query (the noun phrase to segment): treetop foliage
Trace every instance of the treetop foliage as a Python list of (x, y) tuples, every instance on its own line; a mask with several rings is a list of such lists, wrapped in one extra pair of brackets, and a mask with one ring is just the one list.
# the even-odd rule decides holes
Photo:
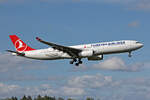
[[(57, 98), (48, 96), (47, 95), (43, 96), (39, 95), (37, 97), (33, 98), (31, 96), (27, 96), (25, 94), (22, 98), (18, 99), (19, 98), (12, 96), (14, 97), (3, 99), (1, 100), (64, 100), (66, 99), (61, 97)], [(87, 97), (86, 100), (95, 100), (93, 98)], [(65, 100), (73, 100), (74, 100), (76, 99), (69, 98), (68, 99)], [(99, 98), (98, 100), (100, 100)]]

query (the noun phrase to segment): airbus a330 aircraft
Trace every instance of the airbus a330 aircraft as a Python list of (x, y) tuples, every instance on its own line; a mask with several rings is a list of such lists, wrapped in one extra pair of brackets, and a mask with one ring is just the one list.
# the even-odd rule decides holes
[(42, 49), (38, 49), (38, 50), (32, 48), (25, 44), (20, 38), (15, 35), (11, 35), (9, 36), (12, 41), (12, 42), (16, 49), (16, 51), (8, 50), (7, 51), (12, 53), (14, 55), (28, 58), (42, 60), (48, 60), (65, 59), (72, 59), (70, 62), (70, 64), (74, 64), (72, 63), (76, 62), (75, 65), (77, 66), (82, 63), (81, 59), (83, 58), (87, 58), (89, 60), (101, 60), (103, 59), (103, 55), (108, 54), (119, 53), (123, 53), (127, 52), (129, 53), (129, 57), (131, 57), (131, 52), (140, 48), (143, 47), (143, 44), (137, 41), (130, 40), (126, 40), (107, 42), (95, 43), (91, 44), (87, 44), (71, 46), (65, 46), (56, 44), (49, 42), (47, 42), (37, 37), (35, 38), (40, 42), (50, 46), (51, 48)]

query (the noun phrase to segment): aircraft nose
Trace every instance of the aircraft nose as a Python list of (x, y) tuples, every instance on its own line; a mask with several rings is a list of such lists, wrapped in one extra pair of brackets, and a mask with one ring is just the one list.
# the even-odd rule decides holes
[(141, 48), (145, 45), (141, 43), (139, 45), (140, 49)]

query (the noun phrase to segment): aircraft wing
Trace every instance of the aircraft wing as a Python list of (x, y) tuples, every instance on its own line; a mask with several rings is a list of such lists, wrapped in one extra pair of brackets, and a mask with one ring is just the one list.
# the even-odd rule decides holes
[(48, 45), (55, 49), (62, 51), (69, 54), (70, 56), (74, 57), (78, 57), (78, 54), (83, 50), (74, 48), (69, 47), (56, 44), (55, 43), (47, 42), (43, 40), (38, 37), (35, 38), (40, 42)]

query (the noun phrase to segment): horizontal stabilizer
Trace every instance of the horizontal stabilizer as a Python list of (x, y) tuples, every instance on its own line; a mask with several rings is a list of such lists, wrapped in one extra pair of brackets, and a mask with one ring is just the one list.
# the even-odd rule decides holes
[(25, 56), (25, 53), (21, 53), (16, 51), (9, 50), (5, 50), (8, 52), (15, 53), (19, 56)]

